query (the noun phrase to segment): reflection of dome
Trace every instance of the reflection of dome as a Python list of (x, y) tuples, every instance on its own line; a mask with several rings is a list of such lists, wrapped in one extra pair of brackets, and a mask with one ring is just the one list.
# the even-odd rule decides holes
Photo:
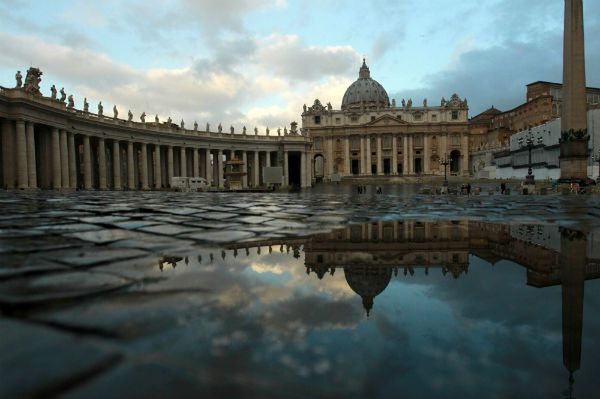
[(344, 268), (345, 277), (348, 284), (354, 292), (361, 296), (363, 301), (363, 304), (368, 316), (373, 306), (373, 301), (375, 297), (385, 290), (391, 279), (392, 273), (392, 269), (388, 267), (366, 266), (353, 266)]
[(359, 106), (363, 103), (367, 106), (374, 106), (389, 107), (389, 98), (387, 93), (383, 86), (370, 77), (370, 71), (364, 59), (359, 74), (359, 79), (349, 86), (344, 95), (341, 106), (342, 110), (355, 106)]

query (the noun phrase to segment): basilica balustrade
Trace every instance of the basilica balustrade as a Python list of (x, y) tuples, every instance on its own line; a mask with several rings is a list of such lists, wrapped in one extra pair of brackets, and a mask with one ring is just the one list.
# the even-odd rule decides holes
[(140, 121), (134, 121), (132, 112), (128, 112), (126, 120), (118, 117), (118, 110), (114, 107), (112, 116), (106, 115), (100, 102), (97, 113), (90, 112), (88, 102), (84, 99), (84, 110), (75, 109), (72, 95), (67, 99), (63, 89), (58, 100), (53, 86), (51, 98), (43, 96), (39, 90), (40, 73), (34, 70), (23, 85), (17, 80), (17, 88), (0, 88), (1, 151), (0, 176), (3, 189), (44, 189), (155, 190), (171, 188), (173, 177), (203, 177), (214, 189), (225, 188), (224, 169), (226, 161), (236, 158), (243, 161), (243, 189), (260, 188), (266, 185), (262, 172), (266, 167), (281, 166), (283, 173), (283, 186), (293, 185), (307, 188), (311, 183), (311, 164), (307, 155), (311, 145), (311, 139), (299, 133), (294, 122), (289, 131), (261, 134), (255, 129), (250, 135), (245, 130), (236, 134), (233, 128), (224, 133), (220, 124), (216, 133), (208, 125), (201, 131), (195, 122), (192, 129), (185, 129), (183, 121), (178, 126), (170, 120), (161, 123), (156, 116), (152, 122), (145, 121), (145, 113), (140, 116)]

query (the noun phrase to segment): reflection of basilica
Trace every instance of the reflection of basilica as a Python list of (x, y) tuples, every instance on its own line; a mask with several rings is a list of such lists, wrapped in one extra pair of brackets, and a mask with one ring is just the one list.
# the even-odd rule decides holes
[(253, 243), (252, 246), (268, 246), (285, 245), (292, 248), (296, 258), (302, 245), (305, 253), (305, 266), (308, 274), (313, 273), (321, 280), (341, 269), (350, 288), (360, 296), (368, 316), (371, 311), (376, 297), (386, 289), (392, 278), (399, 274), (412, 275), (420, 268), (427, 275), (433, 269), (440, 269), (444, 275), (449, 273), (455, 280), (468, 271), (470, 253), (493, 264), (501, 260), (513, 261), (527, 268), (527, 285), (539, 288), (562, 285), (563, 348), (564, 364), (571, 375), (580, 368), (582, 333), (584, 281), (600, 277), (600, 257), (595, 247), (596, 240), (594, 234), (588, 234), (546, 225), (508, 225), (477, 221), (431, 221), (423, 222), (407, 220), (378, 222), (361, 225), (353, 225), (324, 234), (319, 234), (308, 238), (284, 241), (273, 240)]

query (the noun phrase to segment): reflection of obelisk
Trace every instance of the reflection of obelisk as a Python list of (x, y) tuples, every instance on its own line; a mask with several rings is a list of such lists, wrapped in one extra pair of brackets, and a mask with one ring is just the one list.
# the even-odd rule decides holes
[(564, 43), (563, 68), (562, 116), (560, 157), (561, 179), (587, 178), (588, 135), (587, 130), (587, 111), (584, 40), (583, 7), (582, 0), (565, 0)]
[(563, 362), (570, 374), (571, 386), (573, 383), (573, 373), (580, 368), (582, 337), (583, 311), (584, 287), (585, 280), (587, 240), (584, 234), (575, 230), (563, 229), (561, 233), (561, 249), (560, 260), (562, 288), (562, 321), (563, 343)]

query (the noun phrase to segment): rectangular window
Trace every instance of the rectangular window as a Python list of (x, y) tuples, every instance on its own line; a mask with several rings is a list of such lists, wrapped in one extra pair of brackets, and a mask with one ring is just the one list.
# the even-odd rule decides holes
[(351, 116), (351, 122), (358, 122), (359, 119), (358, 116)]
[(351, 149), (352, 151), (356, 151), (360, 150), (360, 141), (359, 137), (352, 137), (351, 140)]
[(437, 119), (437, 114), (432, 114), (432, 121), (436, 121)]
[(390, 149), (392, 146), (392, 141), (391, 136), (387, 135), (383, 136), (382, 144), (382, 148), (386, 149)]
[(453, 110), (452, 113), (452, 120), (458, 120), (459, 114), (460, 113), (456, 110)]
[(417, 121), (421, 121), (422, 119), (422, 115), (420, 113), (416, 113), (415, 115), (414, 113), (414, 120)]
[(341, 118), (336, 118), (336, 124), (341, 124)]
[(321, 124), (321, 116), (317, 115), (318, 116), (314, 116), (314, 123), (317, 124)]
[(414, 137), (414, 146), (417, 147), (423, 147), (423, 136), (421, 135), (419, 135)]
[(321, 150), (322, 148), (322, 143), (320, 138), (316, 138), (314, 141), (315, 149), (317, 150)]
[(460, 145), (460, 137), (457, 135), (452, 135), (451, 139), (451, 143), (453, 146), (457, 146)]

